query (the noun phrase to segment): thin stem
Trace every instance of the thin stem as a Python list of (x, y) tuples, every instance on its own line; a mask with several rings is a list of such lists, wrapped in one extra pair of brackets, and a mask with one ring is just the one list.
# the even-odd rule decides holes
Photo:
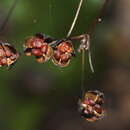
[(81, 60), (82, 66), (81, 70), (82, 68), (81, 72), (82, 70), (81, 75), (81, 95), (83, 98), (85, 91), (85, 51), (86, 53), (85, 49), (82, 49), (82, 59)]
[(91, 52), (89, 48), (88, 50), (88, 55), (90, 68), (92, 72), (93, 74), (94, 72), (94, 68), (92, 62)]
[[(107, 7), (111, 0), (104, 0), (101, 10), (99, 14), (94, 21), (91, 27), (90, 28), (90, 29), (87, 33), (90, 35), (88, 36), (92, 36), (92, 35), (94, 32), (97, 24), (101, 22), (101, 18), (102, 18)], [(92, 72), (94, 73), (94, 67), (93, 67), (91, 55), (90, 45), (89, 43), (88, 54), (90, 67)], [(90, 42), (90, 38), (89, 37), (89, 42)]]
[(75, 36), (68, 38), (71, 40), (82, 40), (83, 39), (85, 35), (89, 35), (87, 34), (83, 34), (81, 35)]
[(88, 46), (89, 44), (88, 50), (88, 54), (90, 67), (92, 72), (94, 73), (94, 68), (92, 62), (91, 54), (90, 47), (90, 37), (93, 33), (95, 29), (97, 24), (101, 22), (101, 18), (103, 15), (105, 11), (103, 10), (107, 10), (106, 9), (111, 0), (104, 0), (101, 10), (98, 16), (97, 16), (89, 30), (86, 34), (78, 35), (80, 36), (76, 36), (69, 38), (72, 40), (81, 40), (87, 33), (89, 37), (88, 36), (88, 41), (86, 42), (89, 42)]
[(81, 49), (82, 51), (83, 49), (88, 50), (88, 55), (90, 68), (93, 74), (94, 72), (94, 68), (92, 62), (91, 54), (90, 47), (90, 38), (89, 34), (85, 34), (77, 36), (76, 36), (69, 38), (72, 40), (80, 40), (80, 41), (84, 39), (84, 43), (79, 42), (81, 43), (79, 49), (79, 53)]
[(80, 0), (77, 10), (76, 14), (73, 21), (69, 31), (68, 32), (67, 36), (68, 38), (71, 34), (73, 30), (79, 15), (79, 13), (81, 9), (82, 3), (83, 5), (83, 0)]
[(93, 74), (94, 72), (94, 68), (92, 62), (91, 52), (90, 47), (90, 37), (91, 36), (87, 35), (87, 40), (88, 50), (87, 48), (88, 52), (88, 55), (90, 68), (92, 72)]
[(15, 8), (17, 4), (18, 0), (14, 0), (14, 1), (10, 9), (9, 10), (9, 11), (6, 17), (3, 21), (3, 22), (0, 27), (0, 32), (1, 34), (4, 30), (4, 29), (6, 26)]

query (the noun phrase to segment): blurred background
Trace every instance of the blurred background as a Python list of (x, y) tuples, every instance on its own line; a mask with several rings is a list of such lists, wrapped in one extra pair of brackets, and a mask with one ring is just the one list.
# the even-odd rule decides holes
[[(38, 32), (42, 32), (55, 38), (58, 39), (65, 37), (69, 29), (74, 17), (79, 1), (80, 0), (19, 0), (4, 30), (0, 35), (0, 40), (6, 42), (13, 44), (21, 54), (20, 58), (14, 67), (9, 71), (4, 68), (0, 68), (0, 130), (87, 130), (85, 129), (92, 130), (130, 130), (130, 43), (130, 19), (129, 15), (130, 9), (130, 0), (114, 0), (109, 4), (101, 23), (97, 25), (97, 27), (91, 38), (91, 47), (92, 59), (95, 71), (92, 75), (88, 62), (88, 57), (86, 57), (86, 83), (85, 90), (101, 90), (105, 95), (105, 109), (107, 113), (103, 120), (101, 120), (95, 123), (90, 123), (81, 117), (78, 111), (78, 101), (81, 94), (81, 54), (77, 53), (75, 58), (72, 58), (71, 63), (67, 68), (60, 68), (56, 66), (50, 61), (44, 64), (39, 64), (36, 62), (34, 57), (28, 57), (24, 56), (22, 47), (25, 39), (29, 36), (31, 36)], [(84, 2), (76, 25), (72, 34), (72, 36), (79, 35), (85, 33), (97, 15), (98, 15), (104, 1), (105, 0), (84, 0)], [(14, 0), (0, 0), (0, 25), (4, 21), (12, 4), (13, 4)], [(79, 47), (79, 42), (74, 43), (75, 48)]]

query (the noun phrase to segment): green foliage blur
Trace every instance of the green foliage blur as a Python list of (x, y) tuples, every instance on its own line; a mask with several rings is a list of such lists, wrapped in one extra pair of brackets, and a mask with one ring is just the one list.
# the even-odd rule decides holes
[[(26, 57), (23, 53), (23, 44), (25, 39), (29, 36), (31, 36), (38, 32), (41, 32), (48, 35), (52, 36), (56, 39), (60, 39), (66, 37), (68, 31), (74, 18), (77, 7), (79, 3), (79, 0), (19, 0), (15, 9), (10, 18), (8, 23), (0, 37), (0, 40), (8, 42), (14, 45), (21, 54), (18, 61), (10, 71), (5, 68), (0, 68), (0, 130), (65, 130), (63, 129), (70, 130), (83, 130), (87, 127), (95, 130), (98, 129), (102, 130), (98, 126), (103, 124), (107, 119), (102, 122), (96, 123), (96, 125), (92, 126), (85, 121), (81, 119), (80, 115), (78, 112), (77, 104), (80, 96), (81, 96), (81, 90), (80, 86), (81, 80), (81, 54), (76, 53), (76, 57), (72, 58), (71, 62), (69, 66), (65, 68), (60, 68), (56, 66), (50, 61), (44, 64), (39, 64), (36, 62), (34, 57)], [(97, 28), (94, 33), (91, 40), (91, 47), (92, 59), (95, 71), (94, 75), (91, 72), (88, 61), (88, 57), (86, 55), (86, 90), (94, 89), (98, 89), (108, 94), (110, 103), (113, 97), (107, 93), (111, 94), (111, 90), (102, 85), (106, 79), (103, 79), (105, 75), (105, 70), (110, 70), (108, 69), (111, 65), (108, 53), (107, 47), (112, 47), (112, 44), (104, 44), (107, 38), (112, 36), (109, 34), (105, 35), (106, 30), (110, 27), (108, 26), (111, 16), (109, 16), (110, 11), (107, 16), (103, 17), (103, 20), (101, 24), (97, 25)], [(101, 8), (103, 4), (104, 0), (84, 0), (83, 6), (82, 6), (80, 14), (75, 27), (71, 35), (74, 36), (86, 33), (91, 25), (95, 19), (100, 13)], [(0, 25), (6, 16), (14, 0), (0, 0)], [(79, 45), (79, 42), (75, 42), (73, 46), (77, 49)], [(79, 127), (74, 127), (74, 125), (79, 123)], [(72, 120), (76, 118), (76, 121)], [(85, 127), (86, 123), (88, 125)], [(65, 126), (62, 128), (61, 126)]]

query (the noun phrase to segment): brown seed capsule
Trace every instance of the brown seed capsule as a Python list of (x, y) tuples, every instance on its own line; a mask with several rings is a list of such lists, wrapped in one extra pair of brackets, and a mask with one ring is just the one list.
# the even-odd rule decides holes
[(44, 39), (38, 38), (40, 37), (33, 36), (28, 38), (25, 40), (25, 42), (24, 47), (27, 48), (40, 48), (44, 42)]
[(85, 94), (84, 98), (79, 101), (79, 106), (80, 108), (79, 109), (82, 117), (83, 116), (87, 121), (92, 122), (94, 122), (99, 120), (99, 119), (103, 118), (104, 114), (104, 110), (102, 106), (104, 102), (104, 97), (103, 93), (102, 93), (98, 91), (89, 91)]
[(63, 41), (57, 46), (57, 50), (61, 51), (59, 52), (68, 53), (72, 53), (73, 51), (73, 47), (71, 41)]
[[(34, 36), (30, 37), (25, 40), (24, 47), (25, 48), (24, 52), (26, 56), (35, 56), (36, 58), (36, 61), (40, 63), (43, 63), (50, 59), (53, 54), (53, 50), (52, 47), (47, 43), (51, 42), (51, 38), (49, 38), (45, 36), (42, 34), (37, 34)], [(40, 57), (40, 59), (38, 58), (37, 57)]]
[(7, 65), (7, 59), (8, 58), (5, 57), (1, 58), (0, 63), (1, 66), (3, 66)]
[[(0, 57), (6, 56), (6, 54), (4, 50), (3, 49), (3, 48), (0, 48)], [(0, 46), (1, 47), (1, 44)]]
[(70, 61), (71, 58), (74, 52), (74, 49), (70, 40), (64, 40), (60, 41), (56, 47), (55, 46), (54, 53), (52, 59), (53, 63), (58, 66), (63, 67), (65, 67), (69, 65)]
[(42, 56), (42, 52), (41, 49), (32, 49), (32, 54), (36, 56)]
[(19, 54), (13, 46), (8, 43), (5, 43), (1, 42), (0, 45), (0, 66), (9, 66), (15, 63), (19, 57)]
[(70, 61), (71, 55), (67, 53), (61, 53), (58, 51), (54, 51), (54, 53), (53, 57), (56, 57), (52, 59), (52, 60), (54, 64), (60, 66), (61, 67), (65, 67), (69, 65)]

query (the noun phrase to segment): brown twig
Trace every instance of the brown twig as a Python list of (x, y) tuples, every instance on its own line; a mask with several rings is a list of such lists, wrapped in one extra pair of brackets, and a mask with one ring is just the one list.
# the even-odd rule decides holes
[(74, 28), (79, 15), (81, 9), (82, 3), (83, 5), (83, 0), (80, 0), (76, 13), (74, 19), (70, 28), (67, 34), (67, 38), (70, 37), (71, 34)]
[(104, 15), (104, 13), (111, 0), (104, 0), (103, 5), (102, 4), (101, 10), (99, 14), (98, 16), (97, 14), (97, 16), (93, 22), (91, 26), (86, 33), (87, 34), (83, 34), (78, 36), (74, 36), (69, 39), (74, 40), (80, 40), (84, 39), (86, 35), (88, 35), (87, 38), (89, 35), (89, 38), (88, 41), (89, 39), (88, 44), (89, 42), (88, 47), (88, 54), (90, 67), (92, 71), (93, 72), (94, 72), (94, 68), (93, 68), (91, 56), (90, 45), (90, 38), (94, 32), (97, 25), (97, 24), (101, 22), (101, 19)]

